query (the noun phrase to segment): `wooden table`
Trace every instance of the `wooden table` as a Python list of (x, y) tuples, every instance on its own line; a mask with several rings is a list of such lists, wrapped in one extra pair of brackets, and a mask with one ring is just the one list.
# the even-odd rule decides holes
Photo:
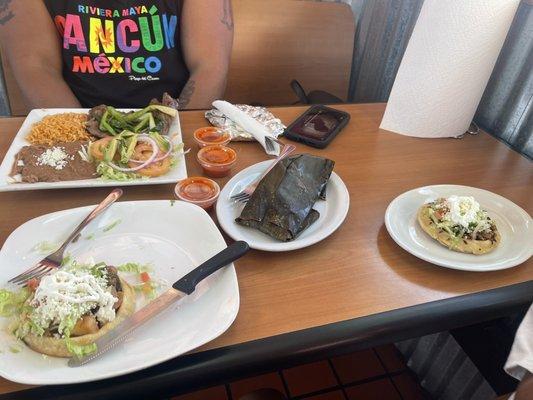
[[(531, 162), (486, 133), (457, 139), (418, 139), (378, 130), (385, 104), (358, 104), (338, 107), (351, 113), (351, 122), (327, 149), (319, 150), (300, 145), (298, 150), (331, 158), (336, 161), (335, 170), (345, 182), (350, 192), (350, 209), (344, 224), (329, 238), (309, 248), (287, 253), (251, 252), (236, 264), (242, 301), (237, 319), (227, 332), (196, 352), (138, 373), (95, 384), (36, 389), (25, 392), (25, 398), (68, 397), (83, 390), (85, 399), (129, 393), (140, 397), (145, 393), (164, 392), (172, 387), (191, 387), (255, 370), (265, 370), (280, 363), (290, 364), (306, 357), (312, 358), (324, 352), (349, 350), (452, 328), (500, 316), (526, 304), (533, 299), (533, 260), (511, 269), (486, 273), (463, 272), (434, 266), (405, 252), (389, 237), (383, 222), (385, 209), (391, 200), (403, 192), (420, 186), (445, 183), (475, 186), (492, 191), (506, 197), (531, 213), (533, 209), (533, 170)], [(54, 211), (97, 203), (110, 189), (101, 188), (0, 193), (0, 244), (19, 225), (34, 217)], [(180, 117), (186, 146), (194, 149), (186, 158), (189, 176), (202, 174), (195, 158), (196, 147), (192, 143), (192, 130), (207, 124), (201, 112), (181, 112)], [(173, 197), (172, 185), (126, 187), (123, 200), (168, 199)], [(239, 161), (234, 172), (267, 158), (258, 145), (253, 143), (235, 143)], [(20, 118), (0, 119), (0, 156), (4, 154), (22, 122)], [(300, 107), (271, 109), (287, 125), (305, 109)], [(11, 392), (24, 387), (5, 381), (0, 381), (1, 392)]]

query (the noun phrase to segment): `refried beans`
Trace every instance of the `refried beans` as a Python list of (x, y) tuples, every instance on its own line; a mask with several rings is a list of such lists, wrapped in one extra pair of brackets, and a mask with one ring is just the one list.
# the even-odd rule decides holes
[(79, 153), (83, 146), (85, 146), (89, 143), (85, 141), (75, 141), (73, 142), (58, 143), (52, 146), (36, 145), (31, 145), (23, 147), (16, 156), (11, 173), (12, 178), (20, 174), (21, 181), (29, 183), (42, 182), (54, 182), (87, 179), (91, 179), (97, 177), (96, 168), (92, 162), (85, 161)]

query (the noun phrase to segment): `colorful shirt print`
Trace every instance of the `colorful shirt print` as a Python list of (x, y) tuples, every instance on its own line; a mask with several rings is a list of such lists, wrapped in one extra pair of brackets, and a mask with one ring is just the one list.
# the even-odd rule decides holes
[(44, 0), (53, 19), (61, 38), (64, 78), (84, 107), (91, 107), (103, 103), (120, 107), (140, 107), (145, 105), (153, 98), (160, 98), (165, 91), (177, 98), (189, 76), (181, 51), (180, 34), (181, 1), (164, 0), (139, 2), (126, 0), (87, 0), (82, 2), (65, 0)]

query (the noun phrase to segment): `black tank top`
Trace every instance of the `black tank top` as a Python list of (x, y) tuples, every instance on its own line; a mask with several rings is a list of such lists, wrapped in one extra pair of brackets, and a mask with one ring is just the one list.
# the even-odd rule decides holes
[(106, 104), (121, 107), (143, 107), (153, 98), (160, 98), (165, 91), (177, 98), (190, 75), (183, 59), (180, 38), (180, 24), (182, 0), (148, 0), (142, 1), (120, 0), (87, 0), (83, 1), (59, 0), (44, 0), (59, 32), (62, 42), (63, 76), (68, 85), (84, 107), (90, 107), (100, 104)]

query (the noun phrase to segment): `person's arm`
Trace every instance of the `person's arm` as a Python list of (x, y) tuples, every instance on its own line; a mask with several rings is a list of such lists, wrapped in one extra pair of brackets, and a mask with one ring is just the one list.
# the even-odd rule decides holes
[(50, 16), (42, 0), (14, 0), (10, 1), (0, 0), (0, 40), (2, 51), (2, 57), (6, 57), (24, 97), (26, 104), (32, 108), (73, 107), (80, 107), (80, 104), (62, 77), (62, 65), (60, 47), (60, 39)]
[(531, 396), (533, 392), (533, 374), (529, 373), (523, 378), (523, 379), (519, 385), (515, 395), (515, 400), (526, 400), (531, 399)]
[(190, 77), (179, 97), (180, 108), (197, 109), (209, 108), (214, 100), (219, 99), (224, 93), (233, 39), (233, 18), (231, 4), (231, 0), (185, 0), (183, 5), (181, 30), (182, 46), (186, 64), (190, 72)]
[(533, 388), (533, 303), (526, 313), (516, 332), (512, 348), (504, 367), (505, 371), (516, 379), (521, 381), (515, 396), (515, 400), (523, 400), (530, 399)]

